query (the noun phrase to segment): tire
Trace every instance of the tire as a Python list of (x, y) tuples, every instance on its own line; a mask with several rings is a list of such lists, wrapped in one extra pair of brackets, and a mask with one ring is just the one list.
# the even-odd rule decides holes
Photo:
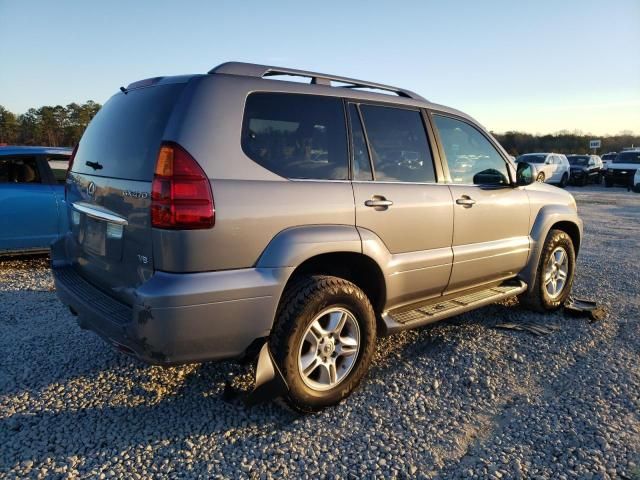
[[(276, 315), (276, 321), (269, 340), (270, 350), (288, 385), (288, 393), (283, 399), (289, 407), (299, 412), (310, 413), (338, 403), (355, 390), (367, 372), (375, 351), (376, 333), (376, 317), (370, 302), (364, 292), (354, 284), (344, 279), (331, 276), (315, 275), (295, 278), (284, 293)], [(311, 328), (311, 324), (322, 327), (321, 332), (328, 332), (334, 324), (333, 318), (345, 318), (344, 325), (333, 338), (321, 335)], [(338, 354), (347, 344), (340, 341), (346, 339), (352, 342), (356, 339), (355, 355)], [(308, 375), (302, 373), (306, 357), (315, 359), (307, 365)], [(333, 364), (333, 378), (329, 376), (330, 369), (325, 366)], [(315, 369), (310, 367), (320, 360)], [(310, 337), (315, 344), (309, 342)]]
[(583, 186), (587, 186), (588, 184), (588, 177), (586, 174), (582, 179), (580, 185)]
[(561, 181), (559, 185), (561, 188), (565, 188), (567, 185), (569, 181), (569, 177), (568, 174), (565, 173), (562, 177)]
[[(575, 251), (573, 243), (569, 235), (565, 231), (554, 229), (548, 233), (541, 253), (534, 283), (521, 298), (521, 302), (526, 306), (538, 312), (554, 311), (561, 307), (570, 294), (572, 286), (575, 269)], [(551, 261), (552, 254), (557, 259), (559, 249), (563, 250), (566, 256), (566, 267), (562, 270), (566, 270), (566, 276), (561, 288), (556, 294), (552, 295), (549, 290), (553, 288), (552, 282), (545, 284)], [(556, 280), (556, 285), (560, 282)]]
[(544, 183), (545, 179), (545, 174), (542, 172), (540, 172), (536, 177), (536, 181), (540, 183)]
[(605, 179), (605, 184), (606, 188), (609, 188), (613, 187), (613, 182), (611, 180), (607, 179)]
[(636, 184), (634, 184), (636, 185), (632, 187), (632, 190), (636, 193), (640, 193), (640, 183)]

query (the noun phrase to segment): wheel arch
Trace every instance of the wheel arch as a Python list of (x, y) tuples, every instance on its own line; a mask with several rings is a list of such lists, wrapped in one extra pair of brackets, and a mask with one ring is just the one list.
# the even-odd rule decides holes
[(287, 268), (292, 269), (281, 288), (280, 297), (275, 304), (279, 304), (285, 291), (293, 279), (302, 275), (320, 274), (337, 276), (352, 282), (364, 291), (370, 300), (378, 320), (386, 302), (387, 288), (384, 273), (378, 262), (370, 256), (363, 253), (362, 240), (355, 226), (341, 225), (313, 225), (286, 229), (274, 237), (260, 257), (256, 265), (260, 268)]
[(581, 220), (574, 209), (567, 205), (551, 205), (541, 208), (537, 215), (530, 233), (531, 242), (531, 246), (529, 258), (525, 267), (519, 274), (519, 278), (531, 286), (535, 283), (537, 268), (542, 250), (549, 231), (553, 229), (558, 229), (566, 232), (571, 238), (574, 248), (577, 257), (581, 242), (583, 231), (583, 225)]

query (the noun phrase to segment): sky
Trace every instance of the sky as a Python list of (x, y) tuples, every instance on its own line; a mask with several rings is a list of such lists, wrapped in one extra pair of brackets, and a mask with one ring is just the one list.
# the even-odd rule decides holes
[(416, 91), (429, 100), (463, 110), (495, 133), (514, 130), (532, 133), (552, 133), (565, 130), (604, 135), (629, 130), (640, 134), (640, 0), (538, 0), (534, 2), (502, 1), (319, 1), (144, 1), (0, 0), (0, 105), (18, 114), (29, 108), (93, 100), (103, 104), (119, 87), (143, 78), (188, 73), (203, 73), (222, 62), (234, 60), (304, 69), (386, 83)]

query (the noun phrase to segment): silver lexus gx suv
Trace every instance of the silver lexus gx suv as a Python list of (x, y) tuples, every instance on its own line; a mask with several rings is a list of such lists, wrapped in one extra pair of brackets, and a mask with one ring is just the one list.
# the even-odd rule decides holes
[[(376, 337), (417, 327), (514, 296), (538, 311), (558, 309), (570, 293), (582, 228), (573, 197), (559, 188), (535, 182), (528, 163), (516, 164), (485, 129), (463, 112), (429, 102), (411, 91), (371, 82), (286, 68), (231, 62), (218, 66), (206, 74), (149, 78), (121, 88), (94, 117), (76, 148), (65, 185), (70, 230), (52, 245), (52, 264), (58, 296), (77, 315), (79, 325), (97, 333), (117, 349), (152, 364), (166, 365), (236, 358), (257, 359), (255, 393), (280, 397), (294, 409), (307, 412), (338, 403), (353, 391), (366, 374), (375, 349)], [(304, 76), (309, 82), (285, 80)]]

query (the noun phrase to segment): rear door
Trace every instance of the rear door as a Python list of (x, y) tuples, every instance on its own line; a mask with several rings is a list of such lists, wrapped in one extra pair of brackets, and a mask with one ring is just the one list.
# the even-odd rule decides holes
[(389, 263), (385, 265), (387, 277), (387, 308), (440, 295), (446, 286), (450, 275), (452, 258), (451, 241), (453, 222), (453, 209), (450, 193), (446, 185), (437, 183), (437, 174), (422, 112), (417, 109), (350, 103), (348, 109), (352, 132), (353, 172), (353, 186), (356, 205), (356, 225), (360, 231), (369, 231), (383, 242), (389, 253)]
[[(448, 174), (449, 185), (454, 201), (453, 266), (446, 294), (515, 276), (526, 265), (529, 249), (529, 219), (530, 211), (527, 193), (522, 187), (512, 187), (506, 161), (488, 137), (466, 120), (443, 114), (435, 113), (431, 116), (438, 136), (442, 154), (446, 160), (443, 165), (450, 171), (456, 169), (456, 175)], [(460, 164), (466, 165), (465, 170), (461, 169)]]
[(79, 273), (114, 296), (126, 302), (132, 302), (130, 291), (152, 275), (152, 232), (150, 215), (151, 187), (157, 158), (167, 123), (184, 87), (185, 83), (168, 83), (134, 89), (114, 95), (102, 108), (91, 122), (80, 141), (70, 174), (67, 180), (67, 198), (71, 232), (77, 246), (73, 260)]
[(56, 200), (53, 189), (48, 183), (38, 157), (34, 156), (13, 156), (9, 157), (0, 157), (0, 251), (15, 250), (47, 249), (58, 233), (58, 216)]

